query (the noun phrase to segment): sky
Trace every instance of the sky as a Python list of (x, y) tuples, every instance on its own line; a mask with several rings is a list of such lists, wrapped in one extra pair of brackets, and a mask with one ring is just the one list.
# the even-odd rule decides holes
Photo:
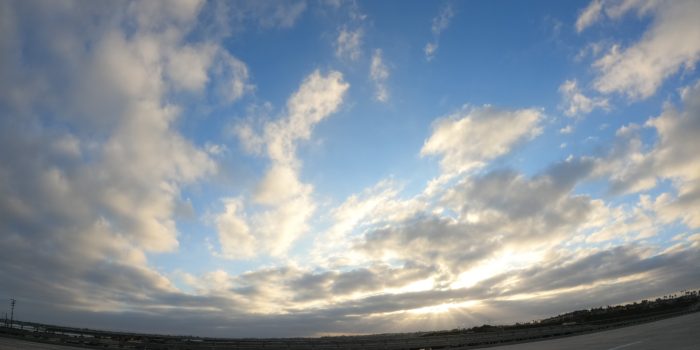
[(0, 299), (17, 298), (16, 319), (122, 331), (228, 337), (278, 337), (420, 331), (535, 320), (577, 309), (604, 306), (700, 287), (700, 114), (700, 2), (691, 0), (493, 1), (35, 1), (0, 1)]

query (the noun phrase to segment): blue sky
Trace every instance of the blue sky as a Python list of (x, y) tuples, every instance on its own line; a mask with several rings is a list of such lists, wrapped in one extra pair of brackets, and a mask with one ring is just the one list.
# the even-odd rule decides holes
[(695, 1), (624, 0), (508, 2), (488, 1), (181, 1), (108, 3), (11, 1), (0, 4), (0, 159), (0, 241), (6, 252), (0, 258), (0, 296), (19, 299), (19, 319), (122, 330), (228, 336), (301, 336), (423, 330), (531, 320), (577, 308), (612, 304), (698, 287), (700, 259), (700, 156), (700, 84), (696, 66), (700, 56), (700, 8)]

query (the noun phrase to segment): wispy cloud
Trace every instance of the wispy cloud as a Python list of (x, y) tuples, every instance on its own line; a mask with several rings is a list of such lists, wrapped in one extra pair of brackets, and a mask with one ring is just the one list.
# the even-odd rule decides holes
[(268, 169), (256, 186), (251, 199), (254, 204), (263, 205), (266, 209), (252, 214), (248, 219), (241, 199), (231, 198), (224, 199), (224, 211), (217, 215), (216, 222), (223, 256), (233, 259), (243, 259), (252, 257), (262, 253), (278, 256), (286, 252), (290, 247), (308, 228), (307, 222), (317, 207), (312, 198), (313, 186), (299, 181), (299, 162), (296, 156), (296, 145), (299, 141), (310, 139), (314, 126), (335, 112), (340, 106), (349, 85), (344, 81), (341, 73), (334, 71), (324, 74), (317, 70), (304, 80), (297, 91), (288, 98), (285, 115), (280, 119), (266, 122), (262, 127), (261, 134), (257, 134), (249, 125), (238, 128), (238, 134), (246, 149), (254, 150), (263, 147), (270, 162)]
[(370, 69), (370, 77), (375, 84), (376, 91), (375, 96), (376, 100), (383, 102), (387, 102), (389, 98), (389, 94), (386, 85), (386, 81), (389, 76), (389, 71), (383, 60), (382, 49), (377, 49), (373, 52)]
[(350, 30), (346, 28), (342, 28), (338, 34), (335, 45), (336, 49), (335, 53), (338, 58), (347, 59), (353, 61), (355, 61), (359, 59), (361, 55), (361, 49), (363, 33), (362, 27), (354, 30)]
[(608, 110), (609, 106), (608, 98), (598, 97), (593, 98), (585, 96), (581, 91), (576, 80), (567, 80), (559, 86), (559, 91), (562, 96), (564, 113), (568, 116), (572, 117), (587, 114), (598, 108)]
[(447, 29), (454, 14), (451, 3), (447, 3), (442, 6), (437, 16), (433, 18), (432, 22), (431, 31), (433, 36), (433, 40), (427, 43), (424, 48), (424, 52), (427, 60), (429, 61), (433, 59), (439, 46), (439, 38), (442, 32)]
[(572, 125), (567, 125), (559, 130), (559, 133), (564, 134), (569, 134), (574, 131), (572, 130), (574, 129)]
[(421, 155), (441, 155), (441, 165), (444, 171), (451, 172), (460, 172), (482, 167), (488, 161), (505, 154), (519, 141), (531, 138), (541, 133), (539, 123), (543, 117), (541, 111), (534, 109), (512, 110), (502, 110), (492, 106), (485, 106), (478, 108), (465, 107), (462, 110), (446, 117), (436, 120), (433, 125), (433, 133), (425, 142), (421, 151)]

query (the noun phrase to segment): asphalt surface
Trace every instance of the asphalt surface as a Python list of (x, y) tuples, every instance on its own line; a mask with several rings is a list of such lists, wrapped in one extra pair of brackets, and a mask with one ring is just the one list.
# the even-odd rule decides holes
[(68, 346), (56, 345), (31, 342), (9, 338), (0, 337), (0, 350), (86, 350), (85, 348), (81, 348)]
[(582, 335), (556, 339), (487, 348), (491, 350), (552, 350), (556, 349), (575, 350), (593, 349), (608, 350), (656, 350), (660, 349), (675, 350), (700, 350), (700, 312), (639, 325)]

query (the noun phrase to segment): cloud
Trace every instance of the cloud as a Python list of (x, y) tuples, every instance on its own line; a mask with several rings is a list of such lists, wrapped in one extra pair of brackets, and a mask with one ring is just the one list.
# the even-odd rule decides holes
[[(117, 330), (226, 336), (268, 336), (271, 328), (278, 337), (333, 333), (388, 332), (475, 325), (499, 319), (506, 323), (569, 311), (573, 304), (585, 308), (684, 289), (698, 277), (698, 191), (700, 83), (681, 89), (681, 105), (666, 104), (661, 114), (642, 125), (630, 124), (618, 131), (618, 144), (604, 157), (567, 158), (528, 175), (490, 163), (542, 132), (543, 113), (537, 109), (507, 109), (488, 106), (463, 109), (436, 120), (420, 154), (439, 157), (442, 173), (414, 196), (404, 194), (413, 184), (384, 180), (330, 208), (314, 200), (314, 186), (302, 179), (298, 145), (312, 137), (315, 127), (340, 109), (350, 86), (339, 71), (315, 71), (305, 77), (274, 118), (268, 105), (248, 109), (257, 118), (236, 125), (235, 132), (245, 149), (263, 161), (264, 170), (251, 191), (223, 198), (210, 222), (218, 235), (219, 255), (233, 259), (249, 259), (265, 254), (283, 258), (236, 273), (217, 265), (200, 273), (162, 270), (150, 261), (154, 254), (179, 250), (178, 217), (197, 215), (184, 193), (217, 172), (219, 158), (234, 150), (212, 140), (194, 141), (178, 128), (190, 117), (183, 102), (200, 101), (204, 93), (220, 106), (239, 101), (255, 90), (246, 64), (225, 49), (218, 36), (200, 35), (211, 3), (191, 2), (155, 3), (39, 3), (26, 1), (0, 3), (0, 219), (0, 275), (4, 295), (20, 298), (22, 319)], [(623, 193), (647, 190), (662, 178), (670, 185), (640, 196), (637, 204), (617, 206), (583, 193), (580, 184), (596, 176), (607, 179)], [(314, 247), (302, 257), (285, 255), (304, 234), (320, 208), (327, 209), (328, 229), (313, 236)], [(682, 224), (688, 229), (668, 247), (657, 247), (642, 240), (669, 224)], [(441, 322), (418, 313), (438, 304), (448, 310)], [(639, 134), (643, 127), (657, 133), (657, 141), (649, 145)], [(294, 20), (274, 19), (274, 27), (293, 25)], [(387, 79), (379, 68), (375, 77)]]
[(700, 216), (694, 208), (699, 205), (700, 177), (697, 170), (700, 166), (700, 159), (694, 151), (699, 145), (694, 135), (700, 130), (699, 118), (700, 112), (700, 82), (684, 88), (681, 93), (682, 110), (668, 103), (660, 115), (647, 121), (643, 127), (654, 129), (658, 135), (655, 145), (645, 145), (639, 133), (642, 126), (633, 124), (620, 128), (617, 133), (617, 143), (606, 156), (596, 159), (594, 176), (606, 178), (609, 183), (609, 192), (613, 194), (624, 194), (645, 192), (657, 187), (662, 180), (669, 180), (673, 188), (654, 195), (643, 194), (635, 207), (630, 210), (619, 212), (601, 228), (588, 238), (592, 241), (601, 241), (623, 236), (623, 232), (634, 233), (640, 238), (652, 236), (660, 232), (667, 224), (680, 223), (691, 229), (700, 228)]
[(438, 35), (443, 31), (448, 28), (451, 20), (454, 15), (451, 5), (448, 3), (440, 9), (439, 14), (434, 18), (433, 18), (431, 30), (433, 34)]
[(597, 108), (600, 108), (606, 110), (609, 108), (609, 101), (605, 98), (590, 98), (581, 93), (576, 80), (567, 80), (559, 87), (559, 91), (562, 96), (564, 113), (571, 117), (583, 114), (587, 114)]
[(577, 28), (584, 28), (602, 16), (602, 10), (611, 19), (619, 18), (635, 9), (639, 16), (651, 16), (652, 20), (649, 28), (638, 41), (627, 47), (617, 44), (595, 62), (593, 66), (598, 72), (593, 84), (596, 90), (603, 94), (620, 93), (631, 99), (644, 99), (654, 94), (664, 81), (681, 70), (692, 70), (700, 57), (700, 25), (696, 19), (700, 13), (700, 4), (695, 0), (666, 2), (660, 1), (593, 1), (577, 22)]
[(346, 28), (342, 28), (339, 33), (335, 45), (336, 49), (335, 53), (336, 57), (352, 61), (356, 61), (360, 58), (363, 33), (363, 29), (359, 28), (353, 31)]
[(231, 103), (240, 99), (246, 94), (251, 92), (256, 88), (251, 84), (249, 84), (249, 74), (247, 66), (241, 61), (235, 57), (224, 51), (219, 52), (220, 57), (217, 61), (217, 65), (213, 67), (213, 72), (219, 79), (216, 88), (218, 93), (224, 101)]
[(432, 60), (434, 57), (438, 47), (438, 45), (439, 44), (430, 42), (425, 45), (424, 49), (424, 53), (428, 61)]
[(533, 138), (541, 132), (539, 124), (543, 117), (541, 111), (535, 109), (503, 110), (487, 105), (475, 108), (464, 107), (459, 111), (449, 116), (438, 119), (433, 124), (433, 131), (430, 137), (425, 142), (420, 152), (421, 156), (434, 155), (441, 155), (441, 166), (444, 172), (461, 172), (481, 168), (490, 160), (508, 153), (517, 142)]
[(247, 223), (246, 218), (240, 216), (239, 212), (243, 206), (240, 199), (229, 198), (224, 201), (224, 212), (218, 215), (215, 220), (216, 228), (218, 233), (221, 246), (221, 254), (226, 257), (233, 259), (243, 259), (250, 258), (256, 255), (257, 242), (256, 237), (251, 234), (251, 230)]
[(375, 99), (381, 102), (387, 102), (389, 98), (389, 94), (386, 85), (386, 81), (389, 76), (389, 71), (387, 67), (383, 62), (382, 53), (381, 49), (377, 49), (373, 52), (370, 69), (370, 77), (375, 84)]
[(663, 5), (664, 0), (593, 0), (586, 8), (581, 11), (576, 22), (576, 30), (580, 33), (592, 25), (607, 17), (614, 20), (617, 20), (631, 10), (636, 9), (639, 16), (642, 16), (656, 10), (659, 6)]
[(223, 26), (233, 26), (243, 25), (247, 22), (252, 22), (256, 24), (261, 28), (290, 28), (295, 24), (307, 8), (307, 2), (303, 0), (284, 1), (282, 2), (271, 0), (261, 0), (257, 1), (245, 1), (237, 3), (233, 6), (223, 6), (216, 11), (227, 15), (222, 21), (228, 22)]
[[(219, 238), (224, 256), (237, 259), (253, 257), (264, 251), (273, 256), (280, 256), (308, 229), (307, 222), (317, 208), (312, 198), (313, 186), (299, 181), (300, 162), (296, 157), (296, 145), (298, 141), (309, 139), (314, 126), (337, 111), (349, 86), (343, 79), (342, 74), (334, 70), (324, 75), (317, 70), (304, 79), (297, 91), (287, 100), (286, 113), (281, 119), (264, 122), (261, 135), (257, 134), (249, 124), (235, 128), (240, 139), (247, 150), (258, 151), (264, 149), (270, 165), (265, 174), (257, 185), (250, 199), (255, 204), (262, 205), (266, 208), (244, 217), (241, 202), (234, 199), (224, 199), (225, 211), (218, 214), (216, 221), (219, 229)], [(218, 224), (219, 222), (234, 223), (232, 231)], [(236, 248), (235, 238), (241, 238), (243, 248)], [(243, 254), (232, 254), (234, 249), (244, 249)], [(236, 203), (233, 210), (229, 210), (230, 203)]]
[(594, 0), (583, 10), (582, 10), (576, 22), (576, 29), (579, 33), (599, 20), (601, 16), (602, 4), (601, 0)]
[(700, 143), (696, 136), (700, 129), (700, 82), (696, 82), (693, 86), (686, 87), (681, 93), (684, 109), (679, 111), (672, 107), (668, 107), (660, 116), (647, 121), (646, 125), (655, 128), (659, 134), (659, 142), (651, 153), (654, 165), (653, 172), (642, 175), (674, 179), (674, 184), (677, 190), (677, 194), (666, 193), (659, 196), (655, 202), (656, 212), (668, 222), (680, 219), (684, 224), (691, 228), (700, 228), (700, 214), (695, 209), (700, 203), (700, 174), (697, 170), (700, 166), (700, 156), (694, 151), (700, 147)]
[(352, 249), (354, 239), (364, 231), (374, 229), (382, 226), (397, 225), (423, 211), (428, 209), (429, 203), (419, 197), (405, 199), (400, 197), (402, 186), (391, 180), (383, 180), (358, 194), (351, 195), (342, 203), (331, 210), (332, 224), (327, 230), (318, 235), (314, 242), (314, 246), (310, 254), (313, 261), (321, 266), (353, 266), (359, 262), (364, 261), (365, 257)]
[[(654, 187), (659, 179), (673, 179), (673, 183), (678, 191), (678, 198), (671, 201), (685, 210), (695, 204), (694, 197), (700, 177), (696, 170), (700, 164), (700, 159), (693, 150), (700, 146), (694, 136), (700, 128), (699, 118), (700, 112), (700, 82), (683, 89), (681, 95), (683, 110), (667, 104), (660, 116), (648, 120), (643, 126), (656, 130), (659, 141), (651, 148), (644, 145), (638, 134), (639, 126), (631, 125), (618, 129), (618, 146), (612, 149), (608, 156), (599, 160), (598, 173), (611, 174), (611, 192), (616, 193), (630, 193), (647, 190)], [(685, 222), (695, 227), (699, 223), (691, 210), (682, 215)], [(667, 194), (666, 199), (674, 198), (671, 194)]]
[(454, 14), (452, 7), (450, 3), (447, 3), (443, 6), (442, 6), (437, 16), (433, 18), (432, 22), (431, 31), (433, 35), (433, 40), (425, 45), (424, 52), (428, 61), (432, 60), (435, 56), (435, 54), (439, 46), (439, 39), (440, 35), (443, 31), (447, 29)]
[[(5, 291), (32, 300), (47, 300), (74, 310), (111, 311), (139, 308), (144, 299), (175, 292), (175, 288), (166, 277), (148, 264), (147, 253), (174, 252), (179, 246), (176, 217), (185, 200), (179, 196), (182, 190), (216, 172), (217, 164), (206, 152), (175, 129), (182, 112), (175, 95), (186, 93), (195, 97), (214, 82), (210, 75), (224, 49), (215, 41), (188, 41), (184, 39), (197, 24), (201, 2), (176, 2), (163, 6), (153, 3), (120, 3), (82, 6), (76, 3), (39, 4), (30, 1), (3, 5), (3, 13), (17, 19), (3, 24), (8, 30), (1, 33), (3, 49), (0, 67), (1, 88), (8, 93), (0, 97), (1, 118), (0, 185), (0, 242), (10, 252), (2, 256)], [(26, 51), (21, 57), (13, 53)]]
[(410, 214), (395, 221), (371, 221), (362, 234), (349, 240), (356, 242), (353, 248), (363, 255), (354, 258), (361, 261), (403, 262), (434, 266), (439, 273), (434, 277), (446, 286), (455, 283), (461, 273), (480, 266), (490, 259), (500, 257), (506, 250), (529, 251), (547, 249), (596, 224), (590, 221), (602, 202), (586, 196), (572, 194), (573, 187), (580, 181), (588, 177), (594, 167), (593, 160), (570, 160), (552, 166), (543, 173), (529, 179), (512, 171), (502, 170), (490, 172), (478, 177), (465, 176), (457, 183), (447, 187), (437, 203), (426, 202), (427, 198), (416, 199), (423, 204)]

